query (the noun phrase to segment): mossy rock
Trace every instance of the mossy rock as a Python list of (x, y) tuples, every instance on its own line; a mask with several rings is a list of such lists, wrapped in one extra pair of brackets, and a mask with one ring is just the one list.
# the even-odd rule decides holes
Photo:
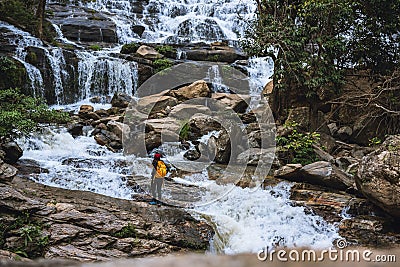
[(17, 87), (24, 88), (27, 81), (27, 75), (26, 70), (22, 63), (11, 57), (5, 56), (0, 56), (0, 89), (15, 88)]

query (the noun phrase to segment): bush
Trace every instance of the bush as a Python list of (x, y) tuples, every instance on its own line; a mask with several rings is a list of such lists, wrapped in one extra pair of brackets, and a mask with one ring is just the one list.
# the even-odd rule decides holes
[(140, 46), (140, 44), (135, 43), (131, 43), (129, 44), (125, 44), (121, 49), (120, 53), (123, 54), (129, 54), (136, 53), (136, 52)]
[(67, 113), (54, 110), (50, 110), (43, 99), (27, 96), (21, 93), (19, 89), (14, 89), (0, 90), (0, 138), (7, 137), (14, 137), (29, 133), (35, 129), (39, 123), (67, 123), (70, 119), (69, 114)]
[(103, 49), (98, 45), (91, 45), (90, 44), (89, 49), (95, 51), (99, 51)]
[(319, 159), (313, 149), (313, 145), (320, 139), (320, 134), (315, 132), (309, 133), (300, 133), (297, 129), (297, 124), (295, 123), (290, 126), (295, 127), (292, 131), (287, 137), (283, 136), (278, 136), (276, 141), (277, 145), (281, 147), (284, 152), (287, 152), (287, 163), (297, 163), (305, 165), (318, 161)]
[(176, 51), (172, 46), (168, 45), (159, 45), (161, 46), (156, 46), (155, 50), (161, 54), (170, 54), (176, 52)]
[(153, 64), (155, 68), (156, 72), (160, 72), (160, 71), (164, 70), (173, 66), (173, 62), (171, 60), (167, 59), (156, 59), (153, 63)]
[(9, 88), (15, 86), (20, 86), (22, 87), (26, 82), (26, 71), (23, 65), (18, 61), (10, 57), (6, 56), (0, 56), (0, 89), (4, 89)]

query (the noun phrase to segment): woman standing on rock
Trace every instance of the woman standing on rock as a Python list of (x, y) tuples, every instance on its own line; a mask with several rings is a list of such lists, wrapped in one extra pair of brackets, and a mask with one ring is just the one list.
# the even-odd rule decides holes
[(168, 167), (167, 166), (161, 159), (161, 154), (159, 153), (155, 153), (152, 164), (153, 168), (151, 178), (151, 193), (153, 197), (153, 201), (150, 202), (150, 204), (157, 204), (157, 200), (161, 200), (162, 196), (161, 191), (164, 181), (164, 177), (165, 177), (168, 171)]

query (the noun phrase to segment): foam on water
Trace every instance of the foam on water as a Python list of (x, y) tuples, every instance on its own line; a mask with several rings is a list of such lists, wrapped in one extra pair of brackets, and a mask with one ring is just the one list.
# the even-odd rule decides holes
[[(317, 249), (327, 248), (332, 246), (334, 240), (339, 237), (336, 228), (332, 225), (326, 223), (321, 217), (314, 215), (306, 214), (303, 207), (298, 207), (292, 206), (289, 197), (289, 190), (291, 185), (287, 183), (282, 183), (270, 189), (253, 191), (247, 188), (234, 187), (227, 196), (220, 200), (209, 205), (199, 207), (195, 210), (201, 213), (203, 217), (212, 225), (214, 225), (216, 233), (213, 243), (213, 249), (217, 252), (231, 254), (252, 252), (255, 253), (267, 247), (271, 248), (279, 243), (280, 246), (295, 247), (300, 247), (305, 246)], [(210, 192), (220, 191), (221, 194), (233, 187), (214, 184), (210, 186)]]

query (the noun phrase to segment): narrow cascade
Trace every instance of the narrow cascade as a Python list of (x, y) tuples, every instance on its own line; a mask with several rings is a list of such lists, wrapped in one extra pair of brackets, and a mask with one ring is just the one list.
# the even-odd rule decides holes
[(266, 84), (271, 80), (273, 73), (273, 62), (271, 58), (267, 58), (263, 57), (259, 58), (253, 58), (249, 59), (249, 63), (247, 69), (249, 76), (250, 97), (251, 97), (249, 108), (253, 108), (257, 107), (260, 102), (261, 98), (261, 94)]

